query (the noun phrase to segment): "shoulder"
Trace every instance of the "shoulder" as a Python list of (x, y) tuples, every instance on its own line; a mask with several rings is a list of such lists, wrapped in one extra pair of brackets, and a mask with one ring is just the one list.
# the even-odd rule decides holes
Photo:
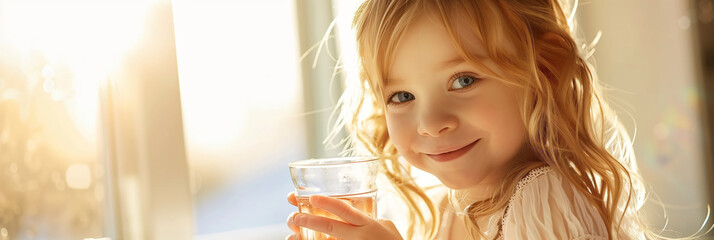
[(570, 181), (549, 167), (541, 167), (533, 170), (519, 182), (514, 193), (509, 202), (502, 224), (504, 239), (607, 239), (608, 234), (606, 226), (596, 206), (588, 200), (587, 196), (579, 191)]

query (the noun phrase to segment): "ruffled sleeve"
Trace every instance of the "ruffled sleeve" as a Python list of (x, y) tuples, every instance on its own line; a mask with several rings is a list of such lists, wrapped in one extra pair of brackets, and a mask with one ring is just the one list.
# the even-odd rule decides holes
[(607, 228), (595, 205), (589, 202), (586, 196), (580, 192), (566, 179), (548, 167), (532, 170), (518, 185), (514, 194), (511, 198), (502, 223), (503, 239), (598, 239), (608, 239)]

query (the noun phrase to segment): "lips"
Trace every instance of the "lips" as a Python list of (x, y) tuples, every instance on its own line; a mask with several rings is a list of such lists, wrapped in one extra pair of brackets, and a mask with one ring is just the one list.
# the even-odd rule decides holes
[(439, 162), (445, 162), (453, 160), (462, 156), (466, 153), (473, 148), (473, 147), (480, 139), (458, 149), (441, 153), (437, 154), (424, 154), (426, 155), (432, 159)]

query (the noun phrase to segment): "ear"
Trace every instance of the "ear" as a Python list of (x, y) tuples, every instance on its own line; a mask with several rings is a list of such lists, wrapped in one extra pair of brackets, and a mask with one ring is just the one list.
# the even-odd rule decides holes
[(576, 55), (575, 50), (573, 45), (569, 44), (567, 40), (561, 35), (551, 32), (545, 32), (536, 44), (536, 49), (538, 56), (538, 66), (552, 82), (559, 78), (555, 76), (563, 76), (570, 67), (569, 65), (573, 63), (573, 57)]

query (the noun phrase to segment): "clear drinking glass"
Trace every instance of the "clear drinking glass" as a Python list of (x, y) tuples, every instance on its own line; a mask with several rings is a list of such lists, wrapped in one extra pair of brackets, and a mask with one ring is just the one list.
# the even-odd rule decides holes
[[(320, 209), (313, 208), (309, 202), (309, 197), (316, 194), (333, 197), (341, 200), (372, 217), (376, 217), (377, 210), (376, 205), (376, 178), (378, 170), (378, 158), (370, 157), (341, 157), (335, 158), (302, 160), (289, 163), (291, 177), (295, 187), (299, 212), (311, 214), (341, 220), (337, 217)], [(305, 228), (301, 228), (301, 239), (331, 239), (328, 235)]]

